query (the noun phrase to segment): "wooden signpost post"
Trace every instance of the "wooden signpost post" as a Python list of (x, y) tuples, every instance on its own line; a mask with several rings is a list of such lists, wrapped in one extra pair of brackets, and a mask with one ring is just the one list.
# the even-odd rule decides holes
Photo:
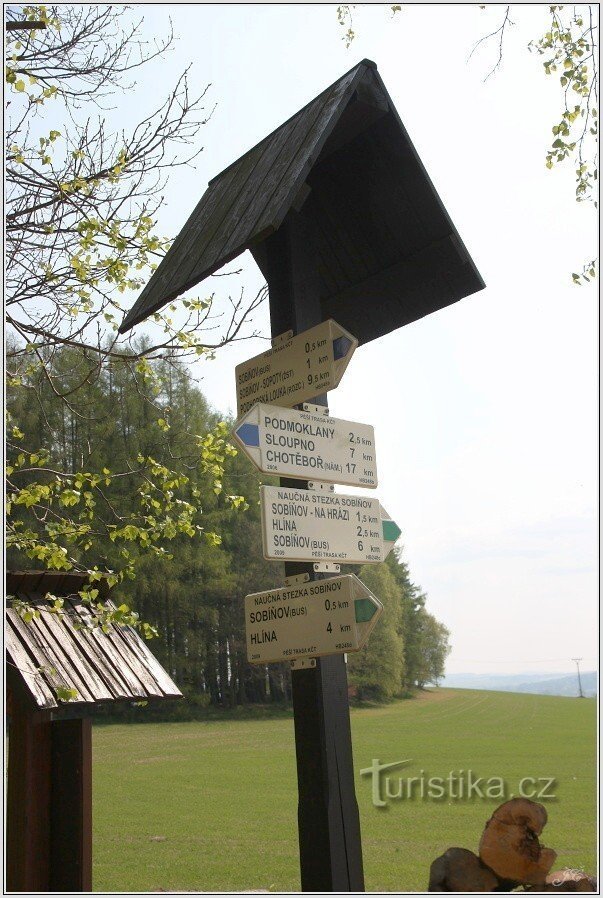
[[(287, 660), (291, 662), (299, 793), (298, 812), (302, 887), (305, 891), (364, 890), (358, 809), (355, 799), (345, 653), (361, 649), (382, 611), (381, 603), (355, 576), (332, 577), (328, 563), (379, 563), (386, 559), (401, 531), (375, 497), (334, 494), (332, 483), (377, 486), (374, 428), (329, 417), (324, 394), (295, 411), (287, 407), (312, 397), (314, 387), (336, 386), (358, 341), (332, 321), (313, 323), (320, 314), (312, 233), (305, 218), (291, 212), (277, 237), (266, 241), (265, 264), (279, 272), (269, 282), (273, 334), (281, 322), (289, 332), (273, 339), (273, 349), (236, 367), (239, 417), (232, 436), (260, 471), (284, 475), (280, 487), (260, 487), (264, 557), (285, 562), (286, 586), (280, 590), (248, 595), (245, 601), (247, 652), (250, 663), (263, 664)], [(278, 242), (287, 240), (285, 252)]]
[[(236, 368), (238, 418), (234, 438), (261, 472), (281, 474), (282, 502), (294, 508), (352, 510), (339, 495), (337, 506), (315, 497), (334, 495), (315, 489), (308, 500), (299, 498), (309, 483), (327, 482), (376, 487), (374, 436), (351, 423), (356, 444), (341, 442), (341, 423), (328, 417), (326, 391), (336, 387), (356, 346), (378, 338), (482, 289), (485, 285), (441, 201), (397, 113), (373, 61), (363, 60), (210, 182), (208, 188), (119, 329), (123, 333), (249, 249), (268, 283), (273, 348)], [(334, 647), (315, 638), (317, 653), (299, 657), (291, 673), (299, 797), (298, 812), (301, 882), (303, 891), (364, 891), (364, 882), (359, 820), (355, 796), (346, 668), (343, 653), (322, 655), (317, 649)], [(310, 535), (294, 528), (279, 529), (268, 488), (263, 492), (265, 543), (269, 552), (284, 549), (283, 558), (287, 587), (326, 581), (326, 558), (381, 562), (400, 531), (374, 499), (366, 509), (354, 508), (368, 517), (355, 523), (364, 533), (353, 535), (343, 517), (314, 516), (312, 540), (329, 544), (293, 553), (293, 535)], [(300, 407), (297, 411), (282, 411), (309, 401), (323, 410)], [(273, 542), (278, 533), (291, 536), (290, 545)], [(282, 517), (300, 523), (305, 514)], [(319, 427), (333, 428), (331, 440)]]
[[(298, 823), (302, 891), (365, 891), (359, 815), (355, 792), (346, 664), (343, 653), (316, 658), (312, 667), (300, 666), (291, 670), (298, 785)], [(298, 335), (322, 322), (320, 286), (316, 261), (316, 240), (312, 225), (304, 215), (291, 211), (277, 232), (265, 240), (262, 249), (262, 267), (269, 285), (271, 328), (274, 337), (290, 330)], [(289, 579), (307, 575), (309, 582), (325, 580), (329, 575), (315, 570), (315, 562), (285, 561), (285, 577)], [(281, 488), (307, 489), (307, 481), (281, 478)], [(311, 398), (313, 404), (328, 407), (326, 392)]]

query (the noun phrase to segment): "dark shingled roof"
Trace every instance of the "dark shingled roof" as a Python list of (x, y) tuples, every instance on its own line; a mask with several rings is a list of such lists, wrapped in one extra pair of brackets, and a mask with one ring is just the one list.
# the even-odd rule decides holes
[[(27, 572), (8, 572), (6, 587), (7, 595), (19, 598), (38, 609), (41, 613), (29, 623), (25, 623), (17, 612), (9, 607), (6, 611), (5, 643), (8, 663), (18, 674), (39, 709), (51, 710), (67, 706), (85, 711), (89, 706), (125, 700), (144, 701), (180, 697), (181, 692), (149, 650), (143, 639), (130, 627), (110, 625), (107, 634), (98, 626), (87, 630), (86, 625), (94, 622), (95, 616), (81, 601), (78, 592), (88, 580), (87, 574), (55, 572)], [(63, 597), (65, 614), (59, 616), (49, 612), (44, 596), (48, 593)], [(60, 687), (78, 690), (76, 698), (66, 702), (57, 697)], [(99, 581), (99, 593), (104, 599), (108, 591), (106, 581)]]
[(209, 183), (210, 185), (119, 329), (124, 333), (249, 248), (253, 249), (280, 226), (291, 208), (300, 208), (313, 221), (317, 237), (323, 318), (332, 317), (365, 342), (484, 288), (484, 283), (439, 198), (407, 134), (373, 62), (365, 59)]

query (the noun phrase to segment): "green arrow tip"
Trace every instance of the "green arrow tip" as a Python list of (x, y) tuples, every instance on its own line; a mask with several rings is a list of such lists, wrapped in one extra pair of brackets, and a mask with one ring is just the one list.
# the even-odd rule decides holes
[(367, 598), (355, 599), (355, 620), (357, 623), (370, 621), (377, 611), (377, 608), (371, 600)]
[(395, 542), (401, 534), (401, 530), (395, 522), (391, 520), (383, 520), (382, 523), (383, 540), (389, 542)]

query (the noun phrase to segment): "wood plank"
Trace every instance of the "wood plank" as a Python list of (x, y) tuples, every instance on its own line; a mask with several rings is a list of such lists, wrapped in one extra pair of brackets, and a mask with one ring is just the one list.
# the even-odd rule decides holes
[(375, 222), (375, 208), (370, 204), (366, 205), (360, 201), (358, 188), (353, 178), (349, 177), (342, 178), (335, 172), (327, 176), (322, 175), (316, 189), (320, 191), (324, 207), (330, 210), (331, 220), (337, 223), (332, 226), (337, 227), (341, 235), (341, 242), (356, 265), (357, 273), (356, 280), (374, 274), (382, 265), (382, 246), (376, 246), (373, 234), (375, 227), (380, 228), (379, 221)]
[(25, 573), (25, 578), (21, 588), (21, 592), (36, 592), (39, 584), (42, 583), (46, 575), (46, 571), (29, 571)]
[[(210, 185), (206, 190), (178, 234), (170, 248), (121, 325), (120, 333), (134, 325), (162, 307), (184, 291), (182, 278), (179, 273), (180, 266), (192, 250), (207, 217), (211, 215), (220, 197), (220, 192)], [(225, 189), (234, 175), (234, 171), (225, 178)]]
[(92, 890), (92, 758), (91, 719), (53, 721), (51, 725), (51, 768), (52, 784), (50, 822), (50, 877), (49, 890), (53, 892), (88, 892)]
[(309, 134), (316, 123), (329, 99), (329, 94), (318, 98), (278, 131), (272, 141), (269, 154), (265, 154), (253, 174), (253, 180), (248, 189), (246, 206), (240, 212), (233, 208), (233, 217), (226, 221), (222, 233), (226, 237), (221, 254), (227, 255), (240, 247), (245, 247), (257, 232), (257, 222), (261, 220), (275, 193), (297, 153), (302, 152)]
[(34, 663), (7, 618), (5, 630), (5, 645), (9, 658), (7, 662), (15, 667), (39, 708), (53, 708), (58, 706), (54, 694), (45, 682), (44, 678), (37, 669), (37, 665)]
[(13, 594), (24, 592), (39, 594), (43, 596), (49, 591), (59, 595), (72, 588), (76, 591), (89, 579), (87, 573), (66, 571), (28, 570), (24, 571), (8, 571), (6, 575), (6, 583), (7, 591)]
[[(40, 637), (36, 630), (30, 625), (24, 623), (16, 612), (9, 609), (6, 612), (22, 643), (27, 649), (37, 666), (42, 669), (42, 676), (54, 691), (59, 687), (70, 689), (75, 687), (65, 674), (60, 665), (56, 664), (54, 658), (49, 657), (47, 644)], [(85, 701), (78, 689), (78, 702)], [(53, 667), (56, 673), (52, 672)]]
[(388, 122), (379, 122), (373, 131), (363, 136), (363, 146), (358, 148), (358, 152), (370, 153), (375, 160), (375, 169), (372, 187), (379, 191), (379, 202), (384, 211), (384, 217), (393, 233), (399, 235), (398, 240), (402, 245), (406, 252), (410, 252), (445, 236), (451, 231), (446, 229), (446, 222), (440, 218), (438, 226), (434, 227), (432, 216), (427, 211), (429, 203), (424, 197), (417, 201), (415, 180), (420, 175), (407, 151), (402, 158), (392, 145), (388, 145), (384, 133), (387, 126), (391, 126), (393, 119)]
[(320, 153), (319, 162), (346, 145), (350, 144), (358, 135), (366, 130), (376, 121), (389, 111), (389, 104), (376, 84), (370, 83), (363, 79), (357, 86), (353, 96), (335, 129), (331, 134)]
[(377, 79), (375, 69), (371, 68), (365, 73), (363, 78), (358, 84), (356, 88), (356, 95), (361, 103), (368, 105), (385, 114), (389, 111), (391, 103), (386, 93), (382, 88)]
[(140, 636), (131, 627), (120, 627), (117, 632), (128, 644), (132, 652), (137, 655), (141, 663), (145, 665), (163, 692), (167, 696), (182, 696), (181, 692)]
[[(317, 251), (317, 265), (318, 271), (321, 281), (321, 297), (327, 296), (337, 292), (345, 286), (345, 284), (338, 285), (334, 278), (329, 265), (328, 253), (325, 246), (321, 242)], [(318, 226), (317, 229), (317, 240), (320, 240)]]
[[(46, 594), (50, 592), (55, 595), (61, 595), (63, 584), (66, 583), (74, 582), (73, 573), (70, 580), (68, 573), (61, 571), (44, 571), (40, 573), (39, 579), (33, 581), (27, 586), (22, 586), (22, 592), (27, 592), (45, 599)], [(76, 582), (79, 584), (81, 575), (77, 576)]]
[(8, 760), (7, 783), (6, 887), (9, 892), (47, 892), (49, 888), (51, 775), (51, 724), (40, 720), (38, 714), (32, 714), (18, 704), (13, 710), (8, 735)]
[[(87, 684), (85, 677), (66, 652), (63, 643), (68, 638), (66, 634), (61, 634), (59, 638), (51, 632), (45, 623), (46, 612), (40, 608), (40, 617), (31, 622), (30, 627), (35, 637), (43, 648), (50, 664), (69, 682), (69, 687), (77, 691), (79, 699), (88, 702), (94, 702), (94, 697)], [(23, 594), (25, 600), (33, 604), (33, 598), (27, 594)]]
[(329, 159), (327, 164), (315, 173), (326, 197), (335, 207), (337, 220), (346, 221), (357, 243), (364, 237), (365, 256), (370, 250), (375, 260), (369, 267), (371, 273), (375, 273), (381, 268), (388, 267), (401, 257), (419, 248), (426, 241), (421, 223), (417, 218), (406, 198), (399, 194), (397, 172), (389, 167), (380, 156), (378, 148), (368, 131), (347, 148)]
[[(113, 673), (115, 678), (119, 677), (122, 683), (123, 694), (119, 697), (132, 698), (143, 698), (147, 696), (145, 688), (133, 671), (113, 647), (111, 639), (105, 634), (99, 626), (95, 626), (92, 630), (86, 632), (87, 637), (94, 643), (105, 663)], [(93, 616), (85, 606), (71, 598), (69, 601), (82, 619), (86, 622), (92, 620)]]
[(94, 667), (80, 648), (80, 640), (78, 631), (66, 624), (68, 613), (63, 614), (60, 620), (52, 613), (42, 611), (41, 619), (51, 633), (60, 644), (64, 652), (68, 656), (73, 667), (77, 669), (87, 686), (95, 701), (112, 700), (113, 696), (109, 688), (99, 676)]
[(359, 66), (333, 86), (319, 116), (308, 134), (307, 138), (292, 159), (290, 165), (277, 185), (268, 205), (260, 218), (253, 226), (252, 233), (257, 233), (268, 227), (278, 228), (288, 211), (301, 183), (306, 180), (332, 130), (336, 123), (338, 107), (344, 108), (356, 85), (362, 77), (363, 67)]
[(6, 573), (6, 590), (8, 595), (17, 595), (20, 584), (24, 581), (26, 575), (23, 571), (13, 572), (10, 571)]
[[(376, 68), (364, 60), (294, 116), (299, 119), (308, 109), (327, 98), (322, 112), (295, 154), (290, 165), (267, 185), (265, 176), (257, 175), (260, 186), (255, 190), (254, 166), (260, 159), (265, 166), (270, 156), (269, 150), (289, 120), (214, 179), (122, 326), (121, 330), (146, 317), (239, 255), (251, 242), (264, 239), (280, 226), (299, 189), (323, 151), (338, 153), (335, 147), (338, 138), (346, 141), (345, 150), (351, 149), (349, 128), (362, 124), (361, 136), (372, 135), (381, 144), (376, 159), (396, 174), (383, 183), (383, 226), (387, 226), (391, 237), (404, 235), (405, 250), (420, 248), (416, 238), (422, 233), (428, 243), (451, 233), (458, 235), (392, 103)], [(362, 122), (367, 110), (352, 113), (353, 104), (347, 109), (348, 101), (356, 91), (358, 98), (356, 102), (380, 114), (367, 128)], [(468, 257), (473, 278), (468, 281), (469, 293), (481, 289), (484, 284), (472, 260)], [(261, 196), (263, 207), (259, 218), (255, 217)], [(381, 177), (376, 177), (373, 187), (381, 184)], [(338, 121), (342, 130), (333, 130)], [(393, 262), (389, 255), (382, 263)]]
[(335, 238), (322, 213), (322, 204), (315, 198), (311, 197), (308, 204), (307, 213), (311, 216), (314, 226), (317, 256), (317, 265), (324, 282), (329, 285), (328, 294), (336, 293), (349, 286), (350, 280), (339, 260), (334, 244)]
[[(324, 117), (324, 111), (333, 105), (333, 95), (326, 91), (273, 134), (269, 152), (263, 155), (252, 175), (242, 199), (242, 207), (237, 201), (224, 219), (222, 226), (189, 275), (189, 282), (195, 283), (241, 253), (252, 241), (275, 228), (271, 222), (263, 223), (266, 218), (271, 219), (273, 215), (267, 210), (283, 181), (289, 177), (296, 158), (303, 156), (305, 144)], [(292, 193), (292, 202), (299, 190), (299, 183), (293, 187), (288, 183), (285, 189)], [(339, 83), (334, 86), (335, 92), (344, 90), (352, 73), (343, 84)], [(220, 246), (222, 240), (227, 241)]]
[(148, 697), (163, 697), (163, 692), (152, 675), (151, 675), (146, 666), (140, 659), (137, 653), (133, 652), (129, 644), (120, 637), (120, 627), (112, 624), (110, 632), (107, 636), (111, 642), (112, 647), (121, 659), (123, 664), (127, 665), (143, 686)]
[(441, 238), (444, 234), (456, 231), (452, 222), (442, 203), (426, 170), (411, 142), (406, 130), (393, 109), (392, 114), (377, 122), (370, 136), (377, 145), (383, 165), (391, 166), (391, 170), (396, 173), (396, 181), (399, 189), (403, 190), (406, 201), (420, 222), (422, 233), (427, 241)]
[[(184, 265), (190, 254), (195, 248), (208, 221), (214, 214), (221, 202), (220, 190), (211, 183), (206, 189), (198, 204), (178, 235), (165, 257), (166, 265), (164, 270), (157, 279), (157, 288), (171, 288), (172, 280), (176, 280), (178, 284), (184, 283), (180, 268)], [(224, 177), (223, 190), (228, 190), (236, 175), (234, 168)], [(153, 276), (149, 284), (153, 284)], [(156, 273), (160, 272), (161, 265)]]
[(183, 290), (189, 289), (197, 283), (200, 278), (195, 273), (201, 264), (203, 269), (210, 267), (220, 259), (223, 240), (221, 236), (225, 220), (229, 221), (234, 226), (233, 219), (238, 197), (244, 189), (263, 154), (269, 150), (269, 144), (264, 141), (240, 160), (239, 164), (229, 171), (229, 181), (228, 186), (219, 181), (210, 188), (215, 196), (215, 200), (211, 213), (198, 222), (194, 235), (194, 239), (188, 242), (189, 249), (186, 255), (181, 254), (178, 266), (178, 280)]
[[(454, 270), (460, 262), (457, 250), (451, 236), (423, 249), (388, 269), (329, 298), (325, 306), (325, 313), (341, 322), (342, 326), (353, 328), (349, 321), (351, 309), (353, 314), (366, 313), (366, 320), (363, 326), (362, 340), (374, 339), (391, 330), (391, 320), (396, 321), (396, 328), (462, 298), (453, 294), (442, 277), (445, 272)], [(365, 302), (367, 297), (379, 297), (380, 306), (385, 300), (396, 300), (396, 310), (394, 315), (389, 314), (389, 323), (382, 321), (387, 316), (380, 307), (372, 312)]]
[[(208, 190), (180, 233), (123, 323), (120, 330), (124, 330), (151, 314), (239, 255), (254, 237), (277, 227), (287, 211), (283, 201), (292, 202), (299, 186), (298, 177), (300, 170), (308, 160), (306, 154), (299, 155), (283, 174), (280, 191), (270, 197), (269, 204), (277, 204), (273, 211), (266, 207), (259, 218), (254, 220), (231, 241), (228, 249), (220, 244), (220, 238), (213, 239), (217, 229), (226, 219), (230, 228), (236, 227), (231, 205), (244, 186), (254, 167), (282, 128), (290, 125), (288, 121), (211, 182)], [(358, 83), (366, 67), (360, 64), (297, 114), (303, 114), (326, 94), (326, 104), (323, 108), (324, 125), (328, 133), (321, 134), (324, 128), (317, 122), (312, 130), (309, 151), (317, 154), (330, 133), (329, 120), (340, 98), (352, 83)]]
[(337, 266), (338, 272), (343, 272), (346, 286), (365, 280), (371, 272), (359, 252), (354, 252), (354, 245), (341, 218), (336, 212), (328, 198), (323, 194), (321, 182), (312, 181), (316, 198), (313, 208), (316, 212), (316, 220), (320, 222), (320, 230), (329, 247), (329, 256), (332, 263)]
[(78, 641), (80, 649), (86, 656), (90, 664), (96, 671), (98, 676), (102, 681), (112, 700), (116, 700), (130, 697), (129, 689), (120, 676), (115, 672), (111, 663), (102, 652), (86, 630), (75, 630), (71, 615), (80, 619), (69, 599), (69, 614), (65, 616), (64, 621), (65, 626)]

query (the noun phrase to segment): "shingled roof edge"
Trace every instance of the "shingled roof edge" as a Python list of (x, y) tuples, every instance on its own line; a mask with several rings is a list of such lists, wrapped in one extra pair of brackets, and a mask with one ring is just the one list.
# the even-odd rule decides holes
[[(162, 267), (175, 247), (178, 236), (132, 307), (126, 315), (118, 330), (119, 334), (123, 334), (187, 291), (241, 254), (242, 249), (220, 258), (216, 263), (187, 283), (170, 292), (166, 292), (159, 303), (145, 310), (144, 305), (150, 291), (160, 275)], [(351, 94), (365, 73), (363, 70), (372, 69), (378, 76), (376, 63), (366, 58), (350, 69), (260, 141), (208, 182), (208, 188), (218, 180), (234, 166), (238, 164), (263, 143), (273, 138), (275, 134), (336, 86), (339, 82), (343, 81), (354, 72), (357, 73), (347, 89), (345, 96), (333, 111), (328, 126), (324, 130), (320, 140), (321, 147), (336, 125)], [(289, 197), (295, 194), (295, 185), (305, 179), (305, 166), (289, 192)], [(180, 235), (194, 214), (194, 209), (179, 234)], [(284, 218), (282, 209), (277, 217)], [(283, 208), (288, 204), (284, 202)]]
[(336, 84), (343, 80), (355, 70), (363, 66), (367, 68), (372, 68), (377, 72), (377, 67), (376, 63), (370, 60), (364, 59), (351, 68), (308, 102), (259, 141), (208, 181), (208, 187), (223, 176), (226, 172), (252, 152), (261, 144), (274, 136), (280, 129), (284, 127), (296, 117), (301, 114), (310, 106), (324, 95), (331, 91)]

